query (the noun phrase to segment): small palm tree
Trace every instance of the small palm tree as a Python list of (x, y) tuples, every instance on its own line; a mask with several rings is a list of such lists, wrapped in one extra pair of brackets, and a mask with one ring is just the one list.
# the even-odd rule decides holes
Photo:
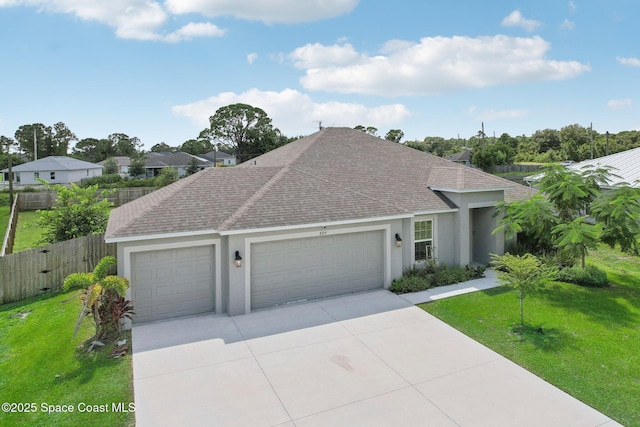
[(76, 288), (83, 289), (82, 294), (83, 306), (75, 326), (74, 335), (76, 335), (83, 320), (90, 314), (94, 320), (96, 331), (96, 339), (110, 332), (114, 329), (119, 330), (121, 318), (130, 318), (134, 314), (129, 301), (125, 301), (124, 297), (129, 286), (129, 281), (125, 278), (113, 275), (108, 275), (109, 269), (117, 263), (116, 259), (110, 255), (101, 259), (92, 273), (73, 273), (65, 278), (63, 286), (64, 292)]

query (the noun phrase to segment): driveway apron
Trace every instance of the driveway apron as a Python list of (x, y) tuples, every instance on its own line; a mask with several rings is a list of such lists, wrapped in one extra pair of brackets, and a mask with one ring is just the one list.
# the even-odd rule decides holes
[(611, 427), (619, 424), (466, 336), (405, 300), (386, 290), (259, 311), (248, 315), (233, 317), (212, 314), (133, 326), (133, 366), (137, 426), (437, 426), (518, 426)]

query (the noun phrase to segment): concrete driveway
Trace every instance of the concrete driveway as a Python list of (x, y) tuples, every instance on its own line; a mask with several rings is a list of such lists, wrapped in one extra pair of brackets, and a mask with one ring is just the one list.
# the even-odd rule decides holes
[(553, 426), (576, 427), (615, 426), (619, 424), (474, 341), (398, 296), (386, 291), (368, 293), (262, 311), (243, 316), (205, 315), (137, 326), (133, 330), (133, 355), (136, 419), (138, 426), (454, 426)]

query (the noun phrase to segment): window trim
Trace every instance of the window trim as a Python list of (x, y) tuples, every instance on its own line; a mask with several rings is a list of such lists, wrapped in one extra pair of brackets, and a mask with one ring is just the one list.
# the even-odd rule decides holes
[[(411, 225), (411, 230), (412, 244), (411, 255), (412, 265), (419, 264), (423, 264), (428, 262), (430, 260), (416, 260), (416, 251), (415, 244), (419, 242), (426, 242), (431, 241), (431, 260), (438, 260), (437, 247), (436, 243), (437, 241), (437, 222), (435, 216), (421, 216), (412, 218)], [(428, 222), (429, 220), (431, 223), (431, 239), (423, 239), (415, 240), (415, 224), (421, 222)]]

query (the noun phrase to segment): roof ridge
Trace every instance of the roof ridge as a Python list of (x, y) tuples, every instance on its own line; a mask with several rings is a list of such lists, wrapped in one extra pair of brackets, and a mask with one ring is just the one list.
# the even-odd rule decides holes
[(292, 169), (291, 165), (317, 141), (317, 136), (304, 147), (294, 156), (293, 156), (285, 166), (280, 167), (281, 169), (262, 186), (244, 203), (225, 220), (220, 224), (219, 229), (224, 230), (231, 227), (248, 211), (250, 207), (262, 198), (288, 171)]

